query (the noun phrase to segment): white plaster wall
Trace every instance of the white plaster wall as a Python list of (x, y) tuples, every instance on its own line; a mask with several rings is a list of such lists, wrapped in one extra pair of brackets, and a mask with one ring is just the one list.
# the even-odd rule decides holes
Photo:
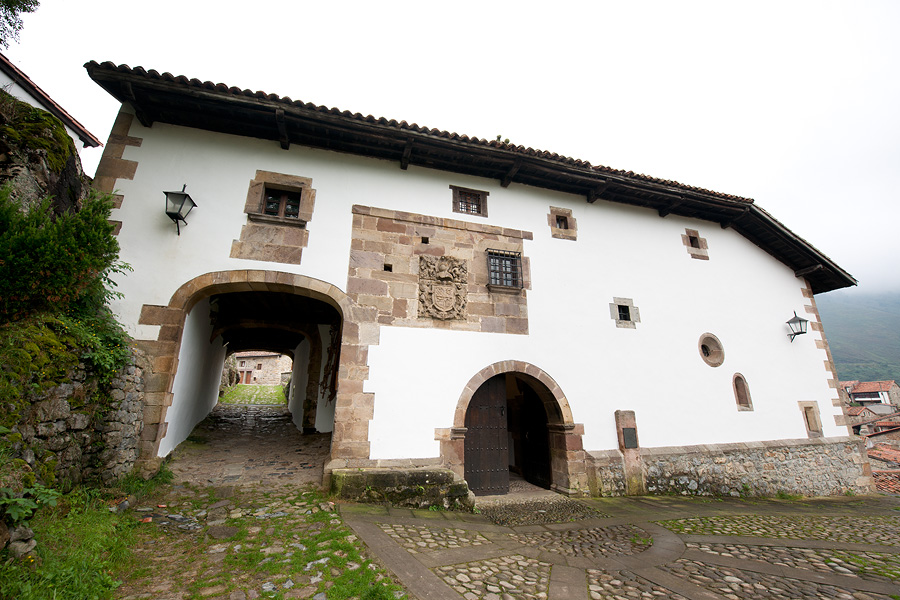
[[(315, 428), (320, 432), (333, 432), (335, 406), (335, 402), (329, 399), (322, 389), (321, 384), (319, 387)], [(321, 367), (319, 377), (320, 382), (325, 369), (330, 339), (330, 326), (326, 325), (318, 325), (322, 349)]]
[(218, 402), (218, 393), (226, 351), (220, 336), (210, 342), (211, 327), (210, 320), (210, 306), (208, 301), (201, 301), (193, 308), (186, 318), (182, 343), (179, 355), (179, 368), (173, 384), (173, 402), (166, 414), (167, 431), (159, 446), (158, 456), (163, 457), (168, 455), (176, 446), (187, 438), (195, 426), (206, 417)]
[(294, 354), (291, 389), (291, 396), (288, 403), (288, 407), (292, 417), (293, 422), (298, 429), (302, 430), (303, 412), (303, 407), (308, 379), (308, 367), (310, 348), (309, 342), (304, 338), (296, 348)]
[[(789, 343), (785, 322), (795, 311), (806, 317), (800, 280), (786, 267), (736, 233), (713, 223), (676, 217), (659, 218), (654, 211), (599, 201), (589, 206), (584, 198), (513, 184), (505, 190), (495, 181), (412, 167), (403, 172), (396, 163), (292, 146), (287, 152), (275, 142), (190, 130), (160, 123), (147, 130), (135, 121), (129, 135), (144, 138), (141, 147), (127, 147), (123, 158), (139, 161), (135, 179), (117, 183), (126, 201), (112, 216), (121, 221), (122, 258), (135, 268), (118, 282), (125, 297), (115, 308), (131, 334), (140, 339), (155, 339), (157, 327), (137, 325), (141, 304), (165, 304), (182, 283), (209, 271), (244, 269), (296, 272), (346, 288), (353, 203), (533, 231), (535, 240), (525, 242), (525, 254), (531, 261), (532, 289), (528, 291), (529, 336), (512, 336), (414, 328), (381, 327), (380, 344), (369, 349), (370, 378), (365, 389), (375, 393), (375, 416), (370, 429), (372, 458), (437, 457), (434, 428), (450, 427), (461, 389), (474, 374), (495, 361), (514, 359), (538, 365), (559, 383), (571, 406), (575, 422), (585, 424), (584, 447), (596, 451), (615, 447), (614, 410), (635, 409), (643, 447), (806, 437), (799, 401), (818, 401), (826, 435), (843, 435), (847, 429), (836, 427), (824, 363), (826, 354), (815, 347), (816, 331)], [(239, 238), (248, 184), (258, 169), (312, 178), (318, 195), (301, 266), (229, 258), (232, 240)], [(198, 203), (180, 237), (163, 212), (163, 191), (184, 185)], [(489, 219), (452, 213), (450, 184), (489, 191)], [(547, 218), (550, 205), (571, 209), (577, 222), (578, 241), (551, 239)], [(642, 319), (635, 330), (616, 328), (607, 308), (613, 297), (633, 298)], [(705, 331), (717, 335), (725, 347), (725, 364), (713, 369), (701, 360), (696, 344)], [(708, 242), (710, 261), (691, 259), (680, 239), (686, 227), (696, 229)], [(745, 376), (755, 410), (737, 412), (731, 382), (735, 371)], [(316, 428), (330, 432), (334, 406), (320, 401)]]
[[(5, 73), (0, 70), (0, 87), (7, 91), (11, 95), (21, 101), (29, 104), (32, 106), (49, 112), (48, 107), (43, 103), (20, 86)], [(74, 142), (76, 150), (80, 151), (85, 147), (77, 133), (64, 124), (64, 128), (69, 136)]]

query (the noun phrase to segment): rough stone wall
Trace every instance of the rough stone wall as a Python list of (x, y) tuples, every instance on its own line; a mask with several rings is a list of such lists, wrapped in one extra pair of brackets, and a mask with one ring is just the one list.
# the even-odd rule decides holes
[(474, 495), (470, 492), (466, 483), (460, 479), (450, 470), (433, 468), (429, 469), (337, 469), (332, 472), (331, 483), (331, 491), (340, 498), (357, 502), (378, 503), (389, 503), (396, 506), (406, 506), (416, 508), (428, 508), (434, 506), (442, 508), (470, 510), (474, 504)]
[(616, 450), (588, 452), (588, 465), (589, 485), (592, 496), (625, 496), (625, 474), (624, 457), (620, 451)]
[[(844, 438), (789, 440), (682, 447), (645, 448), (640, 451), (647, 492), (652, 495), (753, 496), (776, 496), (779, 492), (807, 496), (834, 496), (850, 492), (864, 494), (874, 492), (871, 468), (865, 454), (864, 444), (859, 438)], [(598, 496), (625, 495), (624, 462), (619, 451), (591, 452), (592, 491)]]
[(58, 483), (76, 484), (86, 479), (101, 480), (104, 484), (116, 481), (131, 471), (138, 456), (139, 441), (143, 423), (143, 356), (139, 351), (135, 351), (130, 362), (110, 384), (109, 397), (111, 407), (106, 409), (90, 400), (96, 388), (89, 373), (81, 363), (72, 374), (69, 381), (53, 388), (35, 398), (14, 431), (21, 434), (22, 440), (12, 446), (17, 458), (22, 458), (38, 474), (54, 472)]

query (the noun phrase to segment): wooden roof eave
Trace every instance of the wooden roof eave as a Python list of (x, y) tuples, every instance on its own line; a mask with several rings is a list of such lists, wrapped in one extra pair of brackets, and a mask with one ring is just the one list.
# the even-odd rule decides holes
[(264, 94), (249, 95), (218, 87), (200, 87), (139, 72), (116, 70), (90, 63), (86, 67), (91, 77), (119, 101), (130, 103), (146, 127), (158, 119), (172, 119), (172, 124), (271, 139), (286, 148), (293, 143), (396, 161), (403, 168), (413, 165), (499, 180), (504, 187), (516, 183), (585, 196), (589, 203), (599, 199), (657, 210), (662, 217), (671, 214), (721, 223), (722, 227), (730, 227), (810, 281), (815, 293), (857, 284), (853, 277), (749, 200), (710, 193), (697, 189), (605, 171), (582, 161), (531, 154), (518, 147), (499, 147), (483, 140), (465, 139), (455, 135), (436, 135), (412, 126), (317, 107)]

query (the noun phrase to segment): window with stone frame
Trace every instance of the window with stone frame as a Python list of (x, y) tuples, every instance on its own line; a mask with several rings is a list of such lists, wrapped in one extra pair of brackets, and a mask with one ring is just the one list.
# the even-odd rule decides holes
[(701, 237), (698, 230), (685, 228), (685, 233), (681, 236), (683, 244), (691, 258), (703, 260), (709, 260), (708, 245), (706, 239)]
[(733, 386), (737, 408), (740, 411), (753, 411), (753, 406), (746, 380), (741, 373), (735, 373), (733, 376)]
[(610, 316), (616, 323), (616, 328), (625, 328), (636, 329), (636, 324), (640, 322), (640, 314), (639, 309), (631, 298), (623, 298), (615, 297), (609, 305), (610, 311)]
[(453, 195), (453, 212), (478, 216), (487, 217), (487, 200), (488, 192), (482, 191), (450, 185)]
[(813, 401), (799, 401), (798, 404), (801, 410), (808, 437), (815, 438), (823, 436), (823, 431), (818, 404)]
[(524, 284), (522, 274), (522, 268), (521, 253), (501, 250), (487, 249), (488, 273), (488, 281), (489, 287), (493, 286), (499, 288), (518, 289), (522, 289)]
[(258, 170), (248, 189), (244, 210), (248, 222), (242, 226), (239, 239), (233, 241), (230, 257), (235, 258), (300, 265), (303, 250), (308, 242), (308, 223), (313, 218), (316, 190), (312, 188), (312, 178)]
[(571, 209), (560, 208), (551, 206), (548, 216), (548, 223), (551, 229), (551, 237), (558, 239), (562, 239), (574, 241), (577, 240), (577, 224)]
[(258, 370), (262, 370), (263, 366), (262, 363), (257, 363), (256, 369)]

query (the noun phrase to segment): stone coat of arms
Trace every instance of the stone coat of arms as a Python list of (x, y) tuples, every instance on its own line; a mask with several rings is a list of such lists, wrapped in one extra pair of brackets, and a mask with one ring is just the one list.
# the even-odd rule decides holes
[(421, 255), (419, 259), (419, 295), (418, 316), (446, 320), (466, 318), (467, 292), (467, 280), (468, 274), (466, 261), (446, 256), (437, 257)]

